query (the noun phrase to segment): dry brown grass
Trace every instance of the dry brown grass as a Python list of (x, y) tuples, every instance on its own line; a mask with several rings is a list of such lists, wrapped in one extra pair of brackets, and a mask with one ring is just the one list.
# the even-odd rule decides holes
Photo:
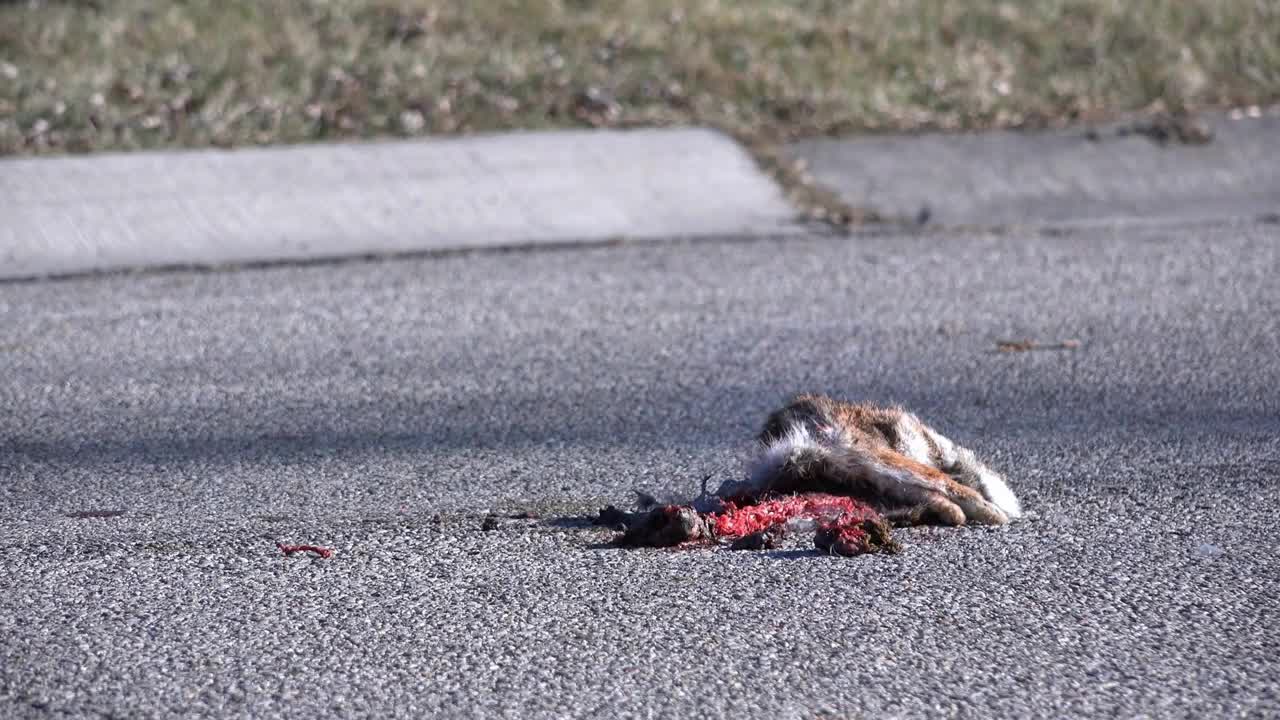
[(1038, 0), (987, 3), (962, 0), (704, 0), (684, 3), (671, 0), (439, 0), (190, 0), (17, 1), (0, 4), (0, 153), (43, 153), (155, 147), (261, 144), (339, 138), (574, 126), (706, 124), (766, 143), (800, 135), (867, 131), (1050, 125), (1162, 104), (1171, 109), (1269, 103), (1280, 95), (1280, 4), (1270, 0)]

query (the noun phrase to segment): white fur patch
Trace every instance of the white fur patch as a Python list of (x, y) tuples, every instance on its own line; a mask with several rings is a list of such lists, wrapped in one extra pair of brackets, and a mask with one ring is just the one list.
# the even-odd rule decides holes
[(807, 427), (799, 424), (792, 424), (782, 436), (767, 444), (756, 458), (748, 465), (747, 482), (752, 488), (762, 488), (768, 485), (781, 471), (787, 463), (807, 451), (821, 450), (821, 446), (812, 436)]
[(920, 424), (918, 420), (909, 415), (905, 415), (896, 423), (896, 429), (902, 453), (913, 460), (926, 464), (932, 465), (931, 449), (927, 440), (918, 428)]
[(817, 450), (818, 444), (804, 425), (795, 424), (779, 437), (764, 447), (764, 451), (751, 463), (746, 474), (747, 482), (756, 487), (762, 487), (777, 475), (788, 460), (806, 450)]
[(930, 435), (939, 452), (939, 464), (941, 468), (947, 468), (956, 464), (958, 460), (958, 456), (956, 448), (954, 444), (950, 439), (931, 429), (925, 426), (924, 431)]
[(868, 462), (865, 467), (868, 471), (867, 476), (870, 482), (874, 484), (877, 490), (885, 493), (892, 497), (898, 497), (892, 493), (893, 486), (888, 483), (892, 482), (897, 485), (908, 486), (925, 490), (938, 490), (937, 486), (912, 471), (902, 468), (891, 467), (877, 462)]
[(1019, 501), (1000, 475), (984, 467), (979, 467), (978, 474), (981, 486), (980, 491), (989, 501), (1003, 511), (1011, 519), (1021, 517), (1022, 513)]

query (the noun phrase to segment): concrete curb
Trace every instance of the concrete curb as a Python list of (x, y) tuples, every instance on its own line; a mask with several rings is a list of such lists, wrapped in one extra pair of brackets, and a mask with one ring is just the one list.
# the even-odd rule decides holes
[(210, 151), (148, 152), (71, 157), (0, 160), (0, 278), (24, 278), (154, 266), (203, 266), (584, 241), (775, 232), (793, 222), (794, 214), (781, 191), (729, 137), (707, 129), (652, 129), (624, 131), (559, 131), (456, 138)]
[(1200, 119), (1213, 132), (1213, 141), (1202, 145), (1156, 142), (1126, 123), (1051, 132), (994, 132), (970, 134), (931, 134), (804, 140), (787, 148), (791, 157), (805, 160), (814, 179), (849, 203), (871, 207), (890, 217), (915, 218), (950, 226), (1123, 224), (1130, 222), (1197, 221), (1260, 217), (1280, 211), (1280, 147), (1280, 107), (1253, 116), (1212, 113)]

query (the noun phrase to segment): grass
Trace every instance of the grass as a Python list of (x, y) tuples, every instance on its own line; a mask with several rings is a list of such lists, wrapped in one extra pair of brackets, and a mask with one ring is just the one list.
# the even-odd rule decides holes
[(1280, 98), (1280, 7), (1274, 0), (705, 0), (170, 0), (0, 0), (0, 154), (39, 154), (168, 147), (224, 146), (558, 127), (699, 124), (720, 128), (751, 141), (768, 165), (769, 145), (799, 136), (893, 130), (1052, 126), (1156, 107), (1176, 112), (1204, 107), (1267, 104)]

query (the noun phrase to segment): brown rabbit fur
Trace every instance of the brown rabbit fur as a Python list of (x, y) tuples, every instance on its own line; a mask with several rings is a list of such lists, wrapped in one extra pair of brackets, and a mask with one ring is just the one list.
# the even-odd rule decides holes
[(895, 524), (1003, 524), (1021, 516), (1020, 504), (1001, 476), (978, 460), (972, 451), (956, 444), (902, 408), (848, 403), (817, 395), (801, 395), (769, 416), (759, 437), (760, 451), (748, 466), (747, 480), (724, 483), (716, 494), (722, 498), (757, 497), (773, 493), (830, 492), (850, 495), (864, 500)]

